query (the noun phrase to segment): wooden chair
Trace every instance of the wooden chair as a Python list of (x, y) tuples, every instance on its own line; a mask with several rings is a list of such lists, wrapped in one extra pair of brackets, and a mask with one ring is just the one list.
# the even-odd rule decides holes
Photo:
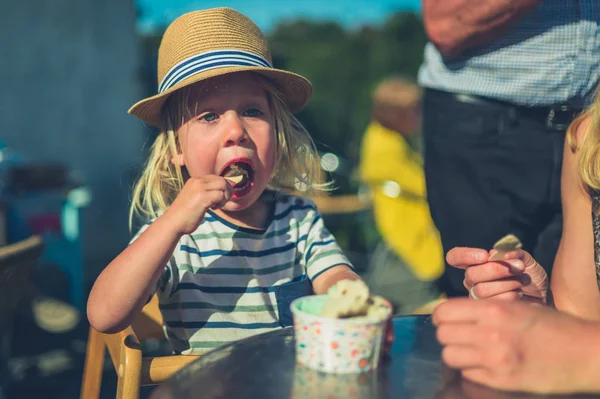
[(309, 197), (312, 201), (314, 201), (320, 213), (324, 215), (337, 214), (349, 214), (363, 212), (371, 208), (370, 198), (358, 195), (350, 195), (342, 195), (334, 196), (320, 195)]
[(9, 330), (18, 305), (20, 301), (26, 294), (31, 273), (39, 258), (43, 249), (43, 242), (40, 236), (36, 235), (14, 244), (7, 245), (0, 247), (0, 335), (4, 335)]
[(9, 373), (6, 370), (7, 361), (10, 355), (11, 337), (13, 323), (20, 301), (24, 298), (27, 293), (31, 274), (43, 250), (43, 242), (40, 236), (36, 235), (22, 241), (0, 247), (0, 339), (1, 343), (0, 350), (0, 391), (0, 396), (2, 395), (1, 388), (8, 378)]
[(80, 399), (98, 399), (100, 391), (105, 353), (107, 348), (117, 375), (117, 399), (139, 399), (140, 386), (155, 385), (164, 381), (184, 366), (198, 358), (198, 356), (185, 356), (181, 355), (152, 357), (144, 357), (141, 348), (141, 342), (147, 339), (164, 339), (165, 337), (162, 327), (163, 321), (156, 296), (144, 307), (140, 315), (135, 318), (131, 325), (119, 333), (109, 334), (100, 333), (90, 326)]

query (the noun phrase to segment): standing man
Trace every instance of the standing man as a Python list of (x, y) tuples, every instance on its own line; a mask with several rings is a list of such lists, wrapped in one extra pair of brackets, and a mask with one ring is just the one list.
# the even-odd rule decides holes
[[(517, 235), (527, 250), (550, 272), (560, 239), (562, 225), (560, 178), (565, 130), (573, 118), (592, 98), (600, 73), (600, 5), (597, 0), (422, 0), (425, 27), (430, 40), (425, 49), (424, 60), (419, 73), (419, 84), (424, 87), (424, 119), (425, 169), (428, 198), (433, 219), (441, 235), (444, 252), (456, 246), (491, 248), (495, 241), (509, 232)], [(447, 267), (440, 281), (440, 289), (450, 296), (466, 295), (463, 270)]]

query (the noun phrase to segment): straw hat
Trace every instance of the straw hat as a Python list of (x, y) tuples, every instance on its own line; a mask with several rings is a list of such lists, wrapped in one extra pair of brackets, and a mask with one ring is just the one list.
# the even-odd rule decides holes
[(133, 105), (128, 112), (153, 126), (161, 127), (161, 109), (169, 95), (179, 89), (210, 78), (240, 71), (253, 71), (270, 79), (281, 92), (284, 100), (292, 112), (297, 112), (305, 106), (312, 94), (312, 86), (306, 78), (290, 72), (273, 68), (267, 41), (260, 29), (246, 16), (230, 8), (215, 8), (185, 14), (175, 20), (165, 31), (158, 52), (158, 94), (140, 101)]

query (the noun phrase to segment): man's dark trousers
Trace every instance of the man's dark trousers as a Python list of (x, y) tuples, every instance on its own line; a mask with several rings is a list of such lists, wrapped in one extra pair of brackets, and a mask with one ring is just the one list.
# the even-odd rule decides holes
[[(568, 109), (552, 109), (548, 107), (529, 108), (468, 96), (463, 96), (427, 89), (424, 95), (423, 126), (427, 191), (432, 217), (441, 235), (444, 253), (453, 248), (461, 246), (491, 249), (495, 241), (509, 233), (517, 235), (523, 243), (523, 247), (550, 273), (560, 239), (562, 224), (560, 193), (561, 170), (566, 126), (572, 119), (574, 110)], [(465, 296), (467, 292), (463, 285), (464, 271), (448, 266), (439, 283), (440, 289), (449, 296)]]

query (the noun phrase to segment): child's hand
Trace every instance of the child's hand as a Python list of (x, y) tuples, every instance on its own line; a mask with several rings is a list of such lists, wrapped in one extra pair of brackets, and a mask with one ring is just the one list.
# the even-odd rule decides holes
[(195, 231), (202, 221), (206, 212), (209, 208), (214, 209), (218, 209), (224, 206), (229, 200), (233, 193), (233, 189), (226, 179), (220, 176), (214, 175), (209, 175), (196, 178), (189, 178), (173, 203), (164, 215), (172, 220), (178, 233), (183, 234), (189, 234)]
[(447, 253), (446, 260), (452, 266), (458, 268), (465, 269), (465, 276), (464, 285), (473, 299), (504, 299), (513, 300), (522, 298), (534, 302), (546, 302), (548, 287), (548, 277), (544, 270), (531, 256), (528, 252), (520, 249), (506, 253), (502, 261), (487, 261), (495, 251), (488, 252), (482, 249), (472, 248), (454, 248)]

